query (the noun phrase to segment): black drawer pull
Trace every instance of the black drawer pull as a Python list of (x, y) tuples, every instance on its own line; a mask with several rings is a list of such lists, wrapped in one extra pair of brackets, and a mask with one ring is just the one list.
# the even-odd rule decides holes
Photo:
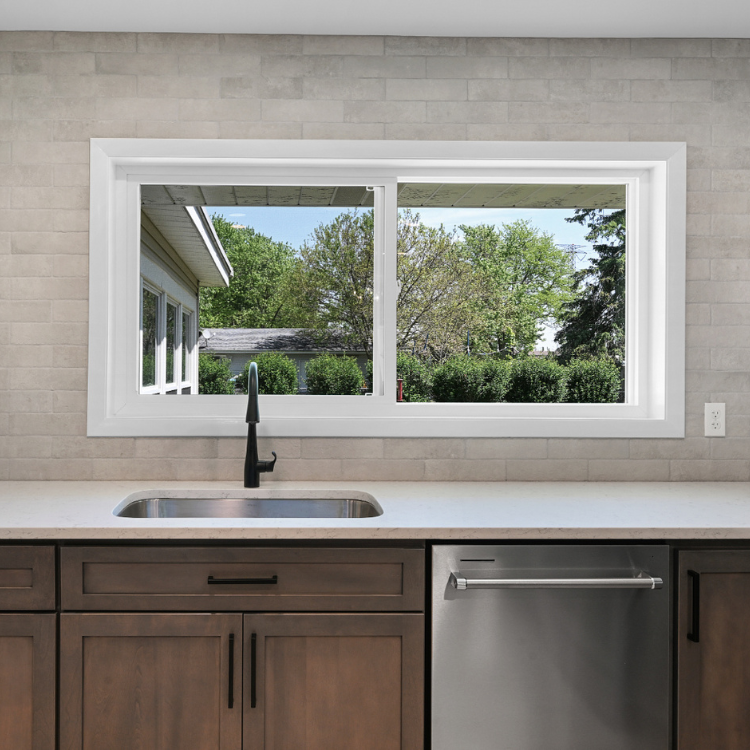
[(257, 667), (256, 660), (257, 638), (256, 634), (254, 632), (251, 636), (251, 673), (250, 696), (251, 708), (255, 708), (257, 703), (256, 688), (256, 681)]
[(210, 584), (262, 584), (269, 585), (278, 583), (278, 575), (274, 575), (266, 578), (215, 578), (212, 576), (208, 576), (207, 583)]
[(687, 639), (698, 644), (700, 635), (700, 573), (692, 570), (687, 571), (688, 578), (691, 583), (691, 599), (690, 603), (691, 615), (691, 622), (690, 629), (687, 634)]
[(229, 658), (228, 681), (228, 708), (233, 710), (234, 698), (234, 634), (229, 634)]

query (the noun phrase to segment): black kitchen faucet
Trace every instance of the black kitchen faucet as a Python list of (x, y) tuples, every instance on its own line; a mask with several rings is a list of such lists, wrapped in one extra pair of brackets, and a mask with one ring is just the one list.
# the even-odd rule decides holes
[(248, 371), (248, 391), (249, 397), (246, 418), (248, 426), (248, 433), (244, 472), (244, 488), (256, 488), (260, 486), (260, 474), (266, 472), (272, 472), (277, 459), (276, 453), (272, 450), (273, 461), (258, 460), (258, 452), (256, 426), (260, 421), (258, 401), (258, 381), (257, 366), (256, 362), (251, 362)]

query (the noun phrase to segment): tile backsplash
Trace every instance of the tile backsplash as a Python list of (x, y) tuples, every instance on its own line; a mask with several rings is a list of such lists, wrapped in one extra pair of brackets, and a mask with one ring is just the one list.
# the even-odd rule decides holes
[[(238, 439), (86, 438), (89, 137), (199, 138), (283, 138), (505, 140), (684, 141), (688, 142), (687, 437), (679, 440), (481, 439), (262, 439), (261, 452), (278, 451), (277, 471), (263, 479), (334, 480), (750, 480), (750, 40), (668, 39), (547, 39), (284, 36), (0, 32), (0, 479), (204, 479), (241, 479), (244, 442)], [(703, 402), (727, 403), (727, 438), (703, 438)]]

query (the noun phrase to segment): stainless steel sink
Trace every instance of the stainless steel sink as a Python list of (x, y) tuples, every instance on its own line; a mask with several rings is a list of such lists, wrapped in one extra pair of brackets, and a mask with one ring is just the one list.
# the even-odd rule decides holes
[(250, 491), (210, 493), (195, 491), (156, 491), (133, 493), (115, 508), (114, 515), (127, 518), (255, 518), (368, 518), (382, 515), (382, 508), (372, 496), (362, 492), (320, 491), (293, 492), (280, 490)]

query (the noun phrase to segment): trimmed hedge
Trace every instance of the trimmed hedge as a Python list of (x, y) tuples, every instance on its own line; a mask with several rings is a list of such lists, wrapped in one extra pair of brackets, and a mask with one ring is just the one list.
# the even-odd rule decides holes
[(315, 395), (359, 395), (364, 381), (364, 376), (355, 358), (343, 355), (322, 354), (310, 360), (306, 366), (306, 380), (308, 393)]
[(578, 403), (614, 403), (619, 400), (621, 381), (619, 368), (614, 362), (608, 359), (600, 358), (587, 360), (572, 360), (567, 367), (567, 401)]
[(511, 367), (511, 379), (510, 386), (505, 396), (505, 401), (513, 403), (558, 403), (565, 400), (566, 388), (566, 368), (551, 359), (526, 357), (521, 359), (514, 360)]
[(242, 372), (237, 378), (237, 385), (244, 393), (248, 393), (248, 374), (251, 361), (256, 363), (258, 371), (258, 388), (260, 394), (269, 395), (293, 395), (298, 393), (298, 376), (296, 364), (286, 354), (271, 351), (258, 354), (247, 362)]
[(511, 369), (507, 361), (490, 358), (479, 358), (466, 355), (457, 355), (450, 358), (436, 368), (433, 381), (433, 391), (435, 402), (494, 402), (504, 400), (510, 383)]
[(234, 393), (234, 384), (230, 381), (232, 374), (228, 362), (224, 359), (217, 358), (208, 354), (199, 354), (199, 393), (206, 394), (213, 394), (230, 395)]
[(428, 402), (432, 400), (433, 375), (427, 364), (418, 357), (407, 353), (399, 352), (397, 356), (397, 377), (403, 380), (403, 402)]

